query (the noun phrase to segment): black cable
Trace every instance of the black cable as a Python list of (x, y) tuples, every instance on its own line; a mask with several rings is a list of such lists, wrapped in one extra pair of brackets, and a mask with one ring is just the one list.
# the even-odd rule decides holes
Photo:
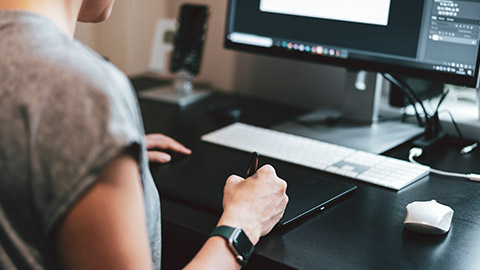
[(448, 88), (447, 91), (444, 92), (441, 97), (439, 101), (435, 110), (436, 114), (439, 110), (439, 108), (445, 99), (448, 94), (449, 94), (450, 90)]
[(390, 74), (384, 73), (383, 72), (383, 77), (403, 91), (406, 97), (409, 101), (412, 106), (413, 106), (415, 113), (416, 118), (419, 125), (419, 126), (424, 127), (425, 125), (418, 111), (416, 105), (416, 101), (415, 103), (414, 99), (409, 91), (404, 87), (402, 83), (401, 83), (392, 76)]
[[(409, 93), (420, 105), (425, 115), (425, 130), (422, 138), (414, 142), (417, 146), (425, 147), (424, 148), (428, 147), (443, 137), (445, 135), (441, 131), (441, 123), (439, 119), (438, 112), (440, 105), (442, 104), (449, 92), (449, 91), (444, 92), (441, 97), (433, 114), (429, 114), (426, 109), (423, 102), (413, 89), (408, 85), (405, 80), (401, 80), (397, 78), (390, 74), (385, 74), (384, 77), (402, 89), (405, 93)], [(456, 126), (456, 122), (454, 125)]]
[(413, 97), (420, 105), (422, 108), (426, 117), (429, 118), (431, 117), (428, 113), (424, 105), (422, 100), (416, 93), (406, 82), (407, 81), (402, 81), (399, 79), (390, 74), (387, 75), (389, 75), (398, 82), (405, 87), (405, 88)]
[(456, 130), (457, 134), (458, 134), (459, 138), (463, 140), (463, 138), (464, 138), (462, 133), (459, 127), (454, 118), (452, 113), (448, 110), (441, 110), (443, 111), (439, 111), (439, 113), (446, 113), (450, 116), (451, 120), (451, 121), (453, 125)]

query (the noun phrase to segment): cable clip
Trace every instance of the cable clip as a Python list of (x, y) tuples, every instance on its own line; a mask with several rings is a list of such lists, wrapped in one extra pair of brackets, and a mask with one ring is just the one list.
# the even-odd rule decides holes
[(461, 154), (463, 155), (471, 153), (472, 151), (476, 149), (479, 145), (478, 141), (470, 145), (466, 146), (463, 149), (462, 147)]
[(476, 174), (470, 173), (472, 174), (468, 174), (467, 176), (470, 181), (473, 181), (480, 182), (480, 174)]

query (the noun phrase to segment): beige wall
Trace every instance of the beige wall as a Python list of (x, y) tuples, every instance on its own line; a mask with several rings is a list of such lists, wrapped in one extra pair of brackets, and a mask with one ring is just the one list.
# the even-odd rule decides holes
[[(98, 25), (82, 24), (77, 28), (76, 37), (103, 55), (107, 57), (123, 71), (130, 75), (138, 74), (147, 70), (153, 37), (154, 25), (157, 19), (165, 17), (170, 18), (177, 18), (179, 7), (186, 1), (170, 0), (121, 0), (116, 2), (111, 18), (107, 21)], [(210, 5), (211, 13), (204, 54), (204, 60), (197, 80), (207, 82), (220, 89), (227, 90), (233, 90), (235, 58), (235, 52), (223, 50), (224, 19), (226, 7), (226, 1), (204, 1), (192, 0), (187, 3), (196, 3)]]
[(145, 71), (148, 65), (153, 37), (154, 25), (157, 19), (165, 16), (167, 0), (117, 0), (111, 17), (106, 22), (94, 25), (90, 24), (81, 24), (77, 27), (76, 38), (85, 43), (101, 54), (107, 57), (116, 65), (121, 69), (128, 74), (137, 74)]
[(235, 91), (290, 104), (310, 108), (321, 106), (339, 107), (341, 100), (341, 91), (345, 74), (342, 69), (328, 67), (315, 64), (308, 64), (287, 60), (235, 52), (223, 48), (223, 37), (225, 30), (225, 15), (228, 1), (224, 0), (117, 0), (113, 15), (110, 20), (97, 26), (81, 26), (78, 30), (78, 37), (89, 44), (104, 55), (128, 74), (137, 74), (146, 70), (148, 65), (154, 26), (156, 20), (161, 17), (176, 18), (178, 14), (178, 10), (182, 3), (197, 3), (209, 5), (211, 11), (202, 67), (198, 80), (210, 83), (213, 87), (226, 91)]

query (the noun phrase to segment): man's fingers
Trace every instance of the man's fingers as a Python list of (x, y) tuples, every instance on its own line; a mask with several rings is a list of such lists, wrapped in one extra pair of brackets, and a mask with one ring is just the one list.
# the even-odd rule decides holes
[(162, 152), (154, 151), (149, 151), (148, 154), (148, 158), (150, 162), (166, 163), (170, 161), (171, 160), (171, 156), (166, 153)]
[(276, 176), (276, 172), (273, 166), (272, 166), (268, 164), (265, 165), (261, 167), (261, 168), (257, 170), (257, 172), (267, 175), (271, 176), (273, 176), (271, 175)]
[(245, 179), (239, 176), (235, 175), (231, 175), (227, 180), (227, 184), (238, 184), (245, 180)]
[(149, 134), (145, 136), (147, 149), (159, 148), (163, 148), (167, 145), (166, 140), (166, 136), (165, 136), (161, 134)]
[(280, 192), (282, 193), (285, 194), (287, 189), (288, 185), (286, 181), (282, 179), (279, 179), (279, 185), (278, 183), (279, 191)]
[(147, 149), (158, 149), (167, 150), (167, 149), (184, 154), (188, 155), (191, 154), (191, 150), (187, 148), (186, 147), (175, 140), (169, 137), (162, 134), (148, 134), (147, 136), (146, 134), (146, 139)]
[(188, 155), (191, 154), (191, 150), (187, 148), (181, 144), (173, 140), (169, 146), (168, 145), (168, 149), (170, 149), (177, 152)]

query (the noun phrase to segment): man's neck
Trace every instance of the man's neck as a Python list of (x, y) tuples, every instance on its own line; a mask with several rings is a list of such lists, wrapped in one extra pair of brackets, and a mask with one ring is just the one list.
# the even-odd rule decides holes
[(73, 0), (2, 0), (0, 3), (0, 10), (16, 10), (32, 12), (46, 17), (50, 19), (61, 29), (70, 36), (73, 36), (79, 11), (81, 7), (81, 1)]

